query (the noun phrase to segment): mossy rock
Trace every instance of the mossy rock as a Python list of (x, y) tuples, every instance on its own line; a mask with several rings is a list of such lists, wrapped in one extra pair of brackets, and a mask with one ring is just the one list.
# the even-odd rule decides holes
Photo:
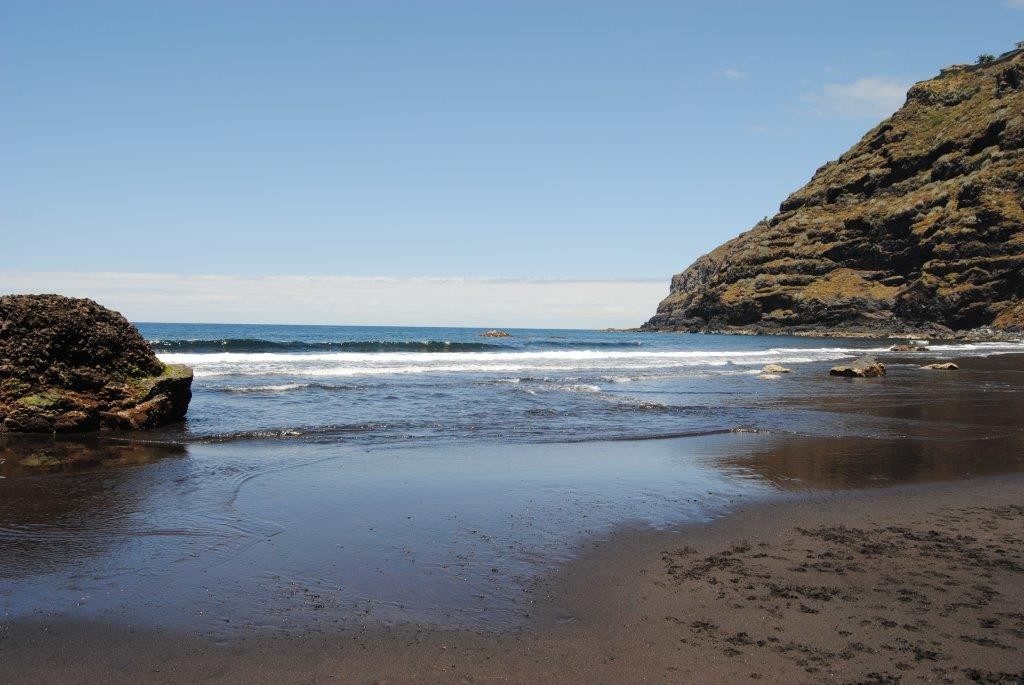
[(29, 432), (83, 432), (106, 428), (129, 429), (149, 428), (183, 418), (191, 397), (192, 372), (188, 367), (161, 363), (139, 331), (122, 316), (87, 299), (69, 298), (53, 295), (16, 295), (0, 297), (0, 433)]
[(28, 407), (33, 407), (43, 409), (48, 409), (56, 407), (60, 402), (63, 396), (61, 392), (54, 390), (50, 390), (36, 394), (25, 396), (18, 399), (16, 403)]

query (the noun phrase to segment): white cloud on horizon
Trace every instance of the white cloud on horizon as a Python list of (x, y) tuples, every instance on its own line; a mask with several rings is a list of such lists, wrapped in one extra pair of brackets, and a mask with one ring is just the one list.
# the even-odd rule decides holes
[(885, 117), (890, 115), (903, 105), (910, 83), (890, 77), (864, 77), (847, 84), (830, 83), (824, 85), (820, 92), (805, 96), (804, 100), (814, 105), (816, 113), (825, 116), (860, 117)]
[(722, 71), (721, 74), (727, 78), (734, 80), (740, 80), (746, 78), (746, 73), (738, 69), (733, 68), (729, 68)]
[(0, 271), (0, 293), (51, 293), (90, 298), (121, 312), (131, 320), (177, 322), (456, 326), (485, 327), (599, 328), (637, 326), (651, 316), (668, 289), (668, 279), (648, 280), (567, 280), (479, 278), (419, 278), (284, 276), (254, 276)]

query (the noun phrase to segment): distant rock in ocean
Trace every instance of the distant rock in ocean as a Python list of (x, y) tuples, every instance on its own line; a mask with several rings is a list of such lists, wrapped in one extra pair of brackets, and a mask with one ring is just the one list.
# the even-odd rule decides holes
[(12, 295), (0, 297), (0, 433), (65, 433), (112, 429), (139, 429), (155, 427), (184, 418), (191, 396), (192, 370), (186, 366), (162, 364), (138, 330), (121, 315), (90, 300), (50, 295)]
[(809, 183), (785, 199), (776, 215), (707, 254), (672, 279), (670, 292), (643, 329), (656, 330), (791, 333), (820, 332), (877, 335), (922, 332), (941, 337), (981, 327), (1008, 332), (1024, 332), (1024, 52), (1018, 49), (991, 60), (944, 69), (938, 77), (913, 85), (902, 109), (870, 131), (844, 155), (818, 169)]
[(511, 337), (511, 334), (503, 330), (493, 329), (494, 330), (489, 330), (479, 334), (481, 337), (498, 338), (502, 338)]

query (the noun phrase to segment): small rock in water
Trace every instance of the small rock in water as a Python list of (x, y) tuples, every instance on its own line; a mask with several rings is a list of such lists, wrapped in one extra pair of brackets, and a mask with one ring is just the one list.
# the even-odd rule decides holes
[(761, 375), (772, 374), (790, 373), (791, 370), (778, 364), (771, 363), (764, 366), (761, 371)]
[(916, 342), (909, 344), (899, 344), (893, 345), (890, 349), (890, 351), (897, 352), (909, 352), (926, 351), (929, 349), (927, 345), (921, 345)]
[(950, 362), (945, 363), (936, 363), (924, 365), (922, 368), (928, 369), (939, 370), (958, 370), (959, 368), (957, 364)]
[(857, 359), (846, 365), (841, 365), (831, 368), (829, 372), (830, 376), (867, 378), (868, 377), (877, 377), (886, 375), (886, 367), (871, 356), (866, 356)]
[(500, 338), (511, 337), (511, 334), (505, 331), (501, 330), (493, 329), (495, 330), (489, 330), (479, 334), (482, 337)]

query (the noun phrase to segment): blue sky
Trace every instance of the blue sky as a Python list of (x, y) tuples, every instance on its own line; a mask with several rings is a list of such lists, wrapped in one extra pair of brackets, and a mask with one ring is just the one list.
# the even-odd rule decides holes
[(945, 65), (1007, 50), (1024, 37), (1024, 0), (844, 2), (185, 2), (7, 2), (0, 6), (0, 126), (3, 154), (0, 163), (0, 270), (198, 274), (572, 279), (666, 279), (701, 254), (777, 210), (778, 202), (900, 104), (907, 84), (933, 76)]

